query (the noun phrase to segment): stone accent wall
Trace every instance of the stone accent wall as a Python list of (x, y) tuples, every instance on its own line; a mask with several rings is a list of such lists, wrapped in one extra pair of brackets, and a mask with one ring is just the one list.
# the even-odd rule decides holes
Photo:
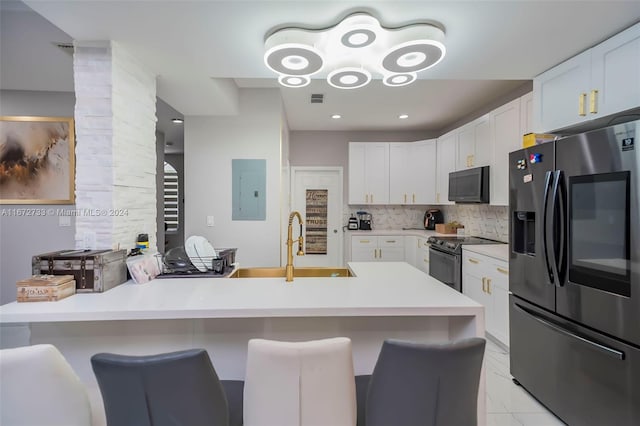
[(77, 41), (74, 56), (74, 77), (76, 97), (75, 115), (76, 125), (76, 206), (78, 213), (76, 220), (76, 248), (83, 248), (89, 245), (98, 248), (133, 248), (138, 233), (149, 233), (150, 247), (156, 247), (156, 140), (155, 136), (156, 118), (155, 108), (156, 98), (156, 78), (135, 58), (114, 42), (83, 43)]

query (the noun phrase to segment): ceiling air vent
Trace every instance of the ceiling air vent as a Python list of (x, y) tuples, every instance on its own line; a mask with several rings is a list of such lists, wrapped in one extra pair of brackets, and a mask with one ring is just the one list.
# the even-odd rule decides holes
[(311, 94), (311, 102), (312, 104), (317, 103), (323, 103), (324, 95), (322, 94)]
[(74, 51), (74, 45), (71, 43), (65, 43), (53, 42), (54, 45), (63, 51), (68, 54), (73, 55)]

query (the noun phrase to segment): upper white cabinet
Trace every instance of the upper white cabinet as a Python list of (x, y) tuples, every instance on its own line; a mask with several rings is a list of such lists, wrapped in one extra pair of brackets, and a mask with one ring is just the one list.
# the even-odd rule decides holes
[(534, 79), (534, 131), (541, 133), (550, 132), (596, 118), (602, 117), (640, 106), (640, 23), (624, 31), (591, 49), (584, 52), (541, 74)]
[(598, 45), (591, 50), (592, 78), (592, 90), (599, 90), (595, 97), (596, 109), (594, 113), (600, 116), (605, 116), (640, 106), (640, 23)]
[(491, 113), (491, 120), (493, 132), (493, 160), (490, 169), (490, 204), (495, 205), (508, 205), (509, 199), (509, 166), (508, 161), (510, 152), (520, 149), (522, 144), (523, 127), (521, 109), (526, 107), (526, 100), (522, 98), (518, 98), (498, 108)]
[(456, 170), (456, 151), (458, 140), (458, 131), (454, 130), (438, 138), (436, 154), (437, 162), (436, 169), (437, 173), (436, 182), (436, 204), (454, 204), (448, 200), (449, 173)]
[[(533, 121), (533, 92), (530, 92), (520, 98), (520, 126), (522, 135), (534, 132)], [(522, 146), (518, 146), (519, 149)]]
[(436, 174), (436, 139), (407, 143), (389, 143), (389, 204), (432, 204), (436, 202), (436, 192), (435, 188)]
[(477, 167), (489, 165), (491, 161), (491, 125), (489, 115), (485, 115), (465, 125), (458, 129), (458, 148), (457, 169), (460, 170), (467, 168)]
[(389, 143), (379, 143), (351, 142), (349, 145), (349, 204), (387, 204), (389, 201)]

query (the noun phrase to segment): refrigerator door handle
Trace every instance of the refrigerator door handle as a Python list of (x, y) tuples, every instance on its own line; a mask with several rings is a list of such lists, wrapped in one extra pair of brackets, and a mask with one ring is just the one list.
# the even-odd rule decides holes
[(542, 249), (547, 275), (551, 284), (554, 284), (554, 278), (552, 266), (552, 263), (549, 258), (549, 254), (547, 237), (548, 221), (547, 219), (548, 215), (548, 204), (549, 194), (553, 179), (553, 172), (547, 170), (545, 177), (542, 217)]
[(559, 187), (562, 174), (560, 170), (553, 171), (553, 188), (551, 198), (551, 204), (550, 209), (551, 221), (548, 229), (545, 230), (545, 236), (551, 235), (550, 239), (552, 243), (551, 247), (547, 249), (551, 259), (550, 265), (553, 277), (552, 283), (558, 287), (562, 286), (563, 284), (559, 271), (559, 259), (558, 259), (564, 245), (564, 217), (563, 219), (564, 208), (561, 209), (560, 215), (561, 219), (559, 224), (556, 223), (556, 214), (557, 210), (562, 203), (559, 199)]
[(558, 231), (553, 237), (559, 241), (556, 267), (557, 265), (557, 275), (556, 286), (564, 286), (565, 282), (567, 255), (567, 249), (568, 221), (566, 208), (567, 204), (566, 199), (566, 189), (564, 183), (563, 173), (560, 169), (555, 172), (554, 195), (558, 203), (559, 209), (559, 215), (560, 221)]
[(625, 359), (625, 353), (602, 344), (593, 341), (567, 330), (545, 319), (538, 314), (516, 303), (515, 304), (515, 308), (556, 332), (577, 341), (590, 347), (593, 349), (622, 361)]

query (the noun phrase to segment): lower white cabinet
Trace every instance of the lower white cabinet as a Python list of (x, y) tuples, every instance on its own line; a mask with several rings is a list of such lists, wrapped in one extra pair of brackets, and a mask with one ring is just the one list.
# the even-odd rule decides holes
[(376, 261), (380, 262), (389, 261), (405, 261), (405, 253), (404, 238), (401, 236), (375, 236), (353, 235), (351, 241), (351, 260), (355, 262), (362, 261)]
[(463, 250), (462, 267), (462, 285), (463, 293), (485, 307), (486, 331), (505, 345), (509, 347), (508, 282), (508, 263), (485, 255)]
[(429, 245), (426, 237), (416, 237), (416, 247), (415, 266), (427, 274), (429, 274)]

